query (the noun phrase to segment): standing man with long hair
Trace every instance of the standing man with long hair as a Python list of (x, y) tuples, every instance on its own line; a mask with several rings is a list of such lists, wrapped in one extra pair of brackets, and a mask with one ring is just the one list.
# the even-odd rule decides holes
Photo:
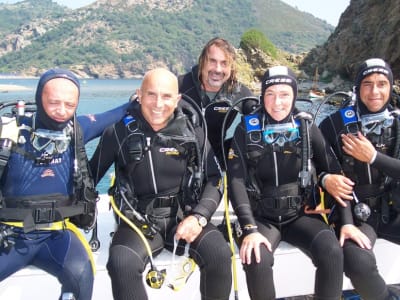
[[(208, 129), (208, 138), (218, 159), (222, 166), (222, 151), (221, 130), (224, 118), (230, 107), (234, 105), (240, 98), (252, 96), (252, 92), (244, 84), (240, 83), (237, 76), (236, 55), (236, 50), (228, 41), (219, 37), (217, 37), (210, 40), (204, 47), (199, 57), (197, 65), (193, 66), (191, 71), (179, 77), (179, 92), (188, 96), (193, 99), (202, 110), (206, 120)], [(234, 121), (236, 114), (231, 114), (226, 127), (227, 130)], [(229, 140), (226, 140), (224, 146), (225, 151), (229, 146)], [(237, 109), (242, 109), (239, 104)]]

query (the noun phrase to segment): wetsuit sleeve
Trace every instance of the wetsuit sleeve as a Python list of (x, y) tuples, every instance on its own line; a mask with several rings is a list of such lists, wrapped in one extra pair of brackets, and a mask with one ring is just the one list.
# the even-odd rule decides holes
[(85, 144), (86, 143), (95, 138), (99, 137), (102, 133), (104, 129), (122, 119), (125, 115), (128, 107), (130, 103), (128, 102), (120, 106), (111, 110), (101, 113), (92, 115), (92, 114), (78, 116), (77, 118), (82, 128), (84, 140)]
[(242, 124), (239, 124), (236, 129), (233, 138), (227, 164), (228, 185), (229, 197), (240, 224), (242, 228), (248, 227), (255, 228), (256, 225), (246, 187), (247, 164), (245, 154), (246, 145), (245, 138), (246, 134)]
[[(217, 209), (220, 203), (222, 196), (222, 177), (221, 170), (218, 163), (217, 159), (208, 141), (206, 141), (206, 155), (204, 168), (205, 172), (205, 182), (201, 197), (199, 202), (193, 209), (193, 213), (198, 213), (210, 220), (212, 216)], [(201, 129), (200, 130), (196, 130), (196, 134), (200, 141), (205, 139)]]
[[(312, 139), (312, 143), (314, 154), (314, 159), (317, 171), (317, 174), (323, 174), (327, 173), (336, 174), (343, 174), (340, 164), (331, 146), (327, 141), (321, 130), (314, 125), (313, 124), (311, 133)], [(353, 218), (352, 216), (351, 205), (347, 205), (347, 207), (343, 207), (339, 205), (335, 205), (339, 211), (341, 225), (348, 224), (354, 224)], [(325, 119), (324, 123), (322, 127), (325, 131), (326, 136), (330, 136), (332, 138), (335, 132), (328, 132), (327, 130), (329, 126), (331, 118)], [(335, 128), (332, 125), (331, 130)]]
[(336, 157), (336, 156), (332, 149), (325, 139), (319, 128), (314, 124), (311, 127), (311, 133), (310, 131), (312, 145), (313, 157), (314, 163), (316, 168), (317, 174), (321, 174), (322, 172), (338, 174), (342, 173), (340, 164)]
[(340, 162), (342, 158), (341, 139), (341, 134), (344, 133), (344, 128), (342, 128), (343, 124), (342, 118), (340, 112), (336, 112), (324, 119), (319, 125), (319, 127), (324, 137), (327, 142), (332, 148), (338, 158)]
[(379, 170), (390, 177), (394, 179), (400, 179), (400, 160), (396, 158), (391, 157), (382, 153), (378, 151), (377, 154), (375, 161), (371, 164), (372, 167), (377, 169)]
[(114, 157), (115, 157), (118, 145), (117, 137), (115, 133), (115, 125), (112, 125), (105, 129), (101, 137), (94, 153), (92, 157), (89, 162), (89, 166), (92, 173), (93, 178), (95, 185), (97, 185), (114, 161)]

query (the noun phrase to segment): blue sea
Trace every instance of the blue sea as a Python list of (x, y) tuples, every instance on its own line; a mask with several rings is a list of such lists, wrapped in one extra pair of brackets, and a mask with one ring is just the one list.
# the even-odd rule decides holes
[[(85, 79), (81, 81), (81, 95), (78, 110), (78, 114), (99, 113), (108, 110), (125, 103), (141, 84), (141, 80), (135, 79), (120, 79), (116, 80), (110, 79)], [(38, 79), (18, 79), (13, 78), (9, 79), (0, 79), (0, 85), (5, 84), (9, 84), (21, 86), (28, 88), (28, 90), (18, 91), (0, 92), (0, 102), (5, 102), (19, 100), (32, 101), (34, 103), (35, 91)], [(298, 101), (298, 106), (303, 110), (309, 111), (314, 113), (318, 107), (321, 100), (315, 101)], [(99, 193), (106, 193), (109, 186), (110, 178), (114, 169), (110, 169), (107, 175), (101, 181), (98, 186)], [(333, 110), (332, 106), (327, 104), (323, 106), (316, 120), (317, 122), (327, 114)], [(90, 159), (98, 143), (97, 138), (86, 145), (87, 152)]]

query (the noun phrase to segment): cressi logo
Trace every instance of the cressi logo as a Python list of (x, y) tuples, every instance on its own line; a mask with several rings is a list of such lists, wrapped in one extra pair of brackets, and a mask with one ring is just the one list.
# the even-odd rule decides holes
[(277, 77), (279, 78), (275, 78), (269, 79), (265, 81), (265, 85), (270, 85), (283, 83), (284, 84), (292, 84), (293, 80), (287, 77)]
[(214, 107), (214, 108), (213, 110), (218, 112), (225, 113), (229, 110), (229, 107)]
[(370, 68), (366, 70), (362, 73), (362, 76), (366, 77), (368, 74), (375, 73), (381, 73), (387, 75), (389, 74), (388, 70), (384, 68), (380, 67), (373, 67), (375, 68)]
[(179, 152), (176, 148), (170, 147), (163, 147), (165, 148), (160, 148), (159, 152), (161, 153), (165, 153), (165, 154), (170, 156), (171, 155), (177, 155), (181, 154)]

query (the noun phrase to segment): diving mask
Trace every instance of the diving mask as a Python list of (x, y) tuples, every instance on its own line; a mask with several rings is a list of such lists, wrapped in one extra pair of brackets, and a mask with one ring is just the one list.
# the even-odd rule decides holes
[(392, 126), (394, 118), (388, 110), (386, 108), (386, 110), (380, 113), (364, 115), (360, 117), (361, 123), (361, 129), (363, 134), (366, 135), (370, 133), (373, 133), (377, 135), (381, 135), (382, 133), (382, 129), (384, 129)]
[(263, 133), (264, 139), (267, 144), (276, 144), (282, 146), (287, 142), (291, 142), (297, 140), (299, 137), (299, 128), (293, 123), (285, 123), (281, 124), (267, 124)]
[(61, 154), (67, 150), (71, 140), (71, 136), (66, 134), (64, 131), (55, 131), (44, 129), (37, 129), (31, 133), (31, 143), (35, 150), (41, 152), (45, 152), (51, 155), (54, 154)]

